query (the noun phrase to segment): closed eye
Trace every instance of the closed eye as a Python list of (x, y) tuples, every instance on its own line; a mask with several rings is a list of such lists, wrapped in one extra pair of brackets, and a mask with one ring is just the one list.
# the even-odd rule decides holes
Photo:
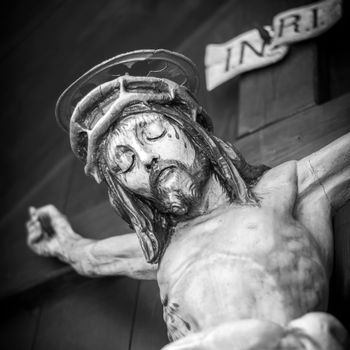
[(146, 140), (153, 141), (161, 138), (166, 134), (166, 130), (162, 122), (158, 121), (155, 121), (145, 125), (143, 130), (143, 134)]
[(115, 155), (115, 163), (113, 167), (113, 171), (117, 174), (121, 174), (130, 171), (133, 167), (135, 163), (135, 156), (134, 152), (128, 149), (126, 151), (124, 147), (120, 147), (117, 151)]
[(161, 138), (165, 135), (166, 131), (165, 129), (162, 133), (156, 136), (146, 136), (147, 140), (152, 140), (150, 141), (155, 140), (156, 140)]

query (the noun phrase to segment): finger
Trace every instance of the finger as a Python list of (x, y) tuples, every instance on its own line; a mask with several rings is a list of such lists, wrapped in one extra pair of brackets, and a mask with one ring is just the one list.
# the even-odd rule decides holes
[(56, 253), (59, 249), (59, 245), (57, 241), (58, 240), (52, 239), (54, 240), (48, 240), (44, 239), (30, 246), (34, 252), (35, 251), (38, 254), (42, 256), (46, 256), (51, 257), (56, 256)]
[(43, 235), (42, 232), (35, 229), (29, 227), (27, 230), (28, 230), (27, 240), (27, 244), (32, 245), (38, 244), (43, 239)]
[(37, 221), (35, 222), (27, 222), (26, 226), (27, 228), (28, 233), (27, 240), (28, 244), (32, 245), (37, 243), (41, 240), (42, 240), (44, 232), (43, 231), (39, 222)]
[(38, 226), (38, 223), (40, 226), (40, 222), (39, 219), (37, 215), (37, 213), (35, 213), (34, 215), (33, 213), (33, 217), (32, 215), (29, 220), (26, 222), (26, 226), (27, 228), (31, 226)]
[(39, 222), (44, 232), (50, 237), (52, 237), (55, 233), (53, 226), (52, 218), (48, 215), (44, 214), (46, 215), (41, 215), (39, 218)]
[(30, 206), (28, 209), (30, 217), (31, 216), (35, 215), (36, 211), (36, 208), (33, 206)]
[(32, 221), (30, 220), (26, 222), (26, 227), (28, 234), (34, 233), (33, 232), (36, 227), (36, 224), (34, 224), (38, 221)]
[(32, 217), (25, 223), (29, 224), (33, 224), (39, 222), (38, 218), (36, 217)]
[(38, 215), (42, 215), (57, 216), (63, 216), (62, 214), (54, 205), (50, 204), (39, 208), (37, 210)]
[(51, 205), (47, 205), (36, 210), (39, 216), (39, 221), (41, 222), (44, 229), (49, 235), (53, 235), (57, 231), (63, 232), (67, 233), (72, 231), (71, 226), (65, 215), (62, 214), (55, 206)]
[(32, 206), (31, 205), (28, 209), (30, 219), (33, 220), (37, 220), (38, 218), (38, 212), (36, 208)]
[(65, 216), (54, 206), (50, 204), (37, 209), (37, 214), (39, 218), (40, 222), (41, 220), (44, 227), (54, 225), (62, 223), (61, 222), (66, 220)]

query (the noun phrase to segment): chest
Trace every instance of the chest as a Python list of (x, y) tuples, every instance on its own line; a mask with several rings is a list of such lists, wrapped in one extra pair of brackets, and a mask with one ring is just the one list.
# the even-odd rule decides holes
[[(158, 279), (165, 282), (170, 278), (172, 279), (182, 275), (184, 270), (189, 269), (203, 261), (203, 263), (218, 256), (226, 257), (228, 262), (231, 257), (250, 259), (266, 264), (269, 256), (278, 251), (293, 250), (309, 246), (312, 240), (309, 233), (287, 212), (269, 206), (249, 207), (232, 206), (227, 209), (215, 212), (208, 216), (191, 224), (180, 226), (176, 231), (163, 257), (158, 274)], [(220, 259), (222, 265), (225, 259)]]
[[(158, 281), (162, 299), (167, 305), (165, 314), (175, 314), (182, 319), (187, 319), (191, 327), (205, 327), (227, 319), (258, 317), (271, 319), (279, 323), (283, 323), (306, 310), (311, 310), (324, 298), (327, 283), (323, 268), (319, 258), (318, 249), (310, 232), (293, 218), (290, 212), (268, 205), (257, 207), (232, 207), (216, 213), (193, 225), (183, 226), (175, 234), (162, 260), (158, 274)], [(173, 304), (177, 307), (176, 313)]]

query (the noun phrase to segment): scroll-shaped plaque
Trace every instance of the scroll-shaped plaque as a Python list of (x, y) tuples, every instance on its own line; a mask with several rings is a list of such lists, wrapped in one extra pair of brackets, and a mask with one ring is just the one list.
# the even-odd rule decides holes
[(230, 79), (244, 72), (272, 64), (282, 59), (287, 53), (289, 44), (316, 37), (330, 28), (341, 18), (342, 13), (341, 0), (325, 0), (318, 3), (293, 9), (279, 13), (273, 19), (272, 27), (266, 26), (260, 29), (253, 29), (242, 34), (222, 44), (209, 44), (206, 48), (205, 58), (206, 74), (206, 86), (209, 91), (220, 85)]

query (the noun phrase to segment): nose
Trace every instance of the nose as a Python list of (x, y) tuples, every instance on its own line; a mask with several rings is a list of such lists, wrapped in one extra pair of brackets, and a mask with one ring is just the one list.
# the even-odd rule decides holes
[(153, 167), (157, 164), (160, 158), (158, 151), (149, 147), (145, 147), (144, 145), (136, 144), (136, 142), (133, 146), (134, 150), (138, 157), (140, 162), (142, 163), (145, 168), (147, 172), (150, 172)]
[(150, 172), (154, 166), (158, 163), (159, 159), (159, 155), (157, 154), (152, 154), (144, 163), (147, 171)]

